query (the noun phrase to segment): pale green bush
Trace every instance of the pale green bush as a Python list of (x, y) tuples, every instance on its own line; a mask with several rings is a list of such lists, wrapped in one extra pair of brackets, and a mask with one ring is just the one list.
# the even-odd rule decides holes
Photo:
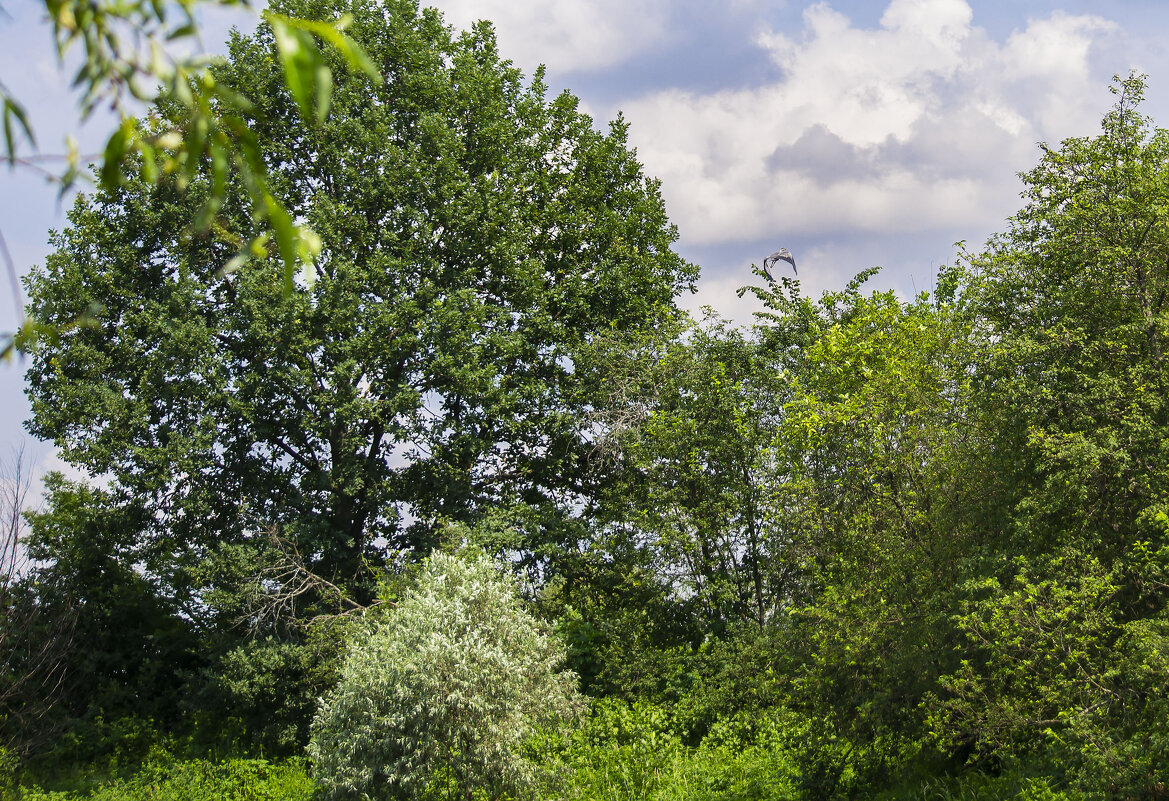
[(538, 732), (563, 730), (581, 708), (574, 673), (560, 670), (565, 654), (563, 645), (522, 605), (513, 582), (488, 558), (435, 554), (426, 562), (416, 584), (394, 608), (373, 618), (357, 635), (336, 689), (323, 700), (313, 725), (309, 753), (327, 799), (446, 797), (454, 789), (462, 799), (478, 794), (523, 796), (536, 778), (537, 766), (521, 756), (521, 744)]

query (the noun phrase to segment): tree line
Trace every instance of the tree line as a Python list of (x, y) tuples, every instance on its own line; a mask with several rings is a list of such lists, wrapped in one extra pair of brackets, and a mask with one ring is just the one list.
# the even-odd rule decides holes
[[(619, 119), (600, 132), (568, 92), (551, 97), (539, 71), (529, 82), (499, 53), (489, 24), (459, 34), (413, 1), (287, 0), (273, 11), (306, 21), (352, 17), (346, 30), (385, 81), (334, 64), (330, 115), (309, 126), (285, 82), (273, 27), (234, 37), (215, 83), (259, 99), (248, 117), (270, 186), (290, 215), (321, 237), (315, 264), (292, 280), (278, 255), (225, 271), (255, 223), (247, 189), (205, 161), (188, 179), (144, 181), (130, 151), (119, 180), (77, 200), (47, 262), (29, 277), (30, 315), (49, 332), (29, 347), (30, 430), (100, 482), (49, 481), (45, 509), (27, 515), (26, 565), (0, 586), (0, 736), (30, 769), (147, 750), (161, 739), (223, 754), (310, 755), (331, 797), (359, 797), (358, 726), (328, 718), (327, 709), (359, 710), (363, 699), (434, 691), (411, 661), (435, 622), (494, 608), (522, 634), (501, 634), (493, 671), (530, 658), (552, 676), (505, 684), (539, 727), (508, 723), (515, 741), (477, 740), (455, 724), (482, 707), (435, 700), (418, 728), (446, 726), (445, 774), (382, 776), (386, 797), (600, 797), (619, 785), (631, 796), (756, 798), (930, 797), (942, 787), (983, 798), (1160, 798), (1167, 792), (1169, 507), (1165, 341), (1169, 328), (1169, 136), (1139, 112), (1144, 78), (1118, 79), (1099, 134), (1044, 147), (1006, 230), (938, 272), (936, 290), (908, 300), (863, 289), (874, 269), (820, 298), (805, 297), (795, 277), (748, 288), (764, 305), (752, 326), (689, 317), (676, 306), (699, 272), (677, 254), (657, 182), (645, 176)], [(140, 126), (161, 131), (183, 125), (184, 106), (163, 100)], [(417, 771), (417, 754), (380, 751), (383, 770)], [(465, 626), (452, 653), (473, 656), (481, 637)], [(222, 190), (209, 227), (189, 223)]]

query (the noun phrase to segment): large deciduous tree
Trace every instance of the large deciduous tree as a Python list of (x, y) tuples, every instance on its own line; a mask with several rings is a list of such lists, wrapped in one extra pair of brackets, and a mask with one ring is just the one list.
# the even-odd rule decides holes
[(229, 195), (208, 235), (187, 235), (184, 222), (218, 178), (213, 164), (187, 188), (131, 182), (77, 201), (47, 263), (29, 278), (32, 315), (63, 328), (35, 351), (28, 375), (36, 434), (56, 442), (71, 463), (112, 478), (116, 489), (144, 507), (156, 552), (183, 559), (203, 557), (217, 541), (235, 541), (279, 525), (322, 575), (348, 577), (402, 549), (428, 549), (440, 519), (475, 520), (493, 506), (519, 510), (532, 527), (550, 537), (590, 494), (582, 413), (598, 400), (601, 379), (585, 355), (592, 339), (652, 332), (678, 314), (673, 299), (697, 273), (670, 249), (677, 233), (667, 220), (656, 182), (643, 175), (619, 119), (601, 134), (568, 93), (549, 99), (539, 74), (530, 84), (498, 53), (488, 24), (458, 35), (412, 0), (287, 0), (275, 10), (311, 20), (353, 15), (349, 31), (387, 79), (382, 83), (337, 69), (329, 119), (307, 126), (284, 84), (271, 30), (235, 37), (215, 79), (259, 99), (253, 126), (275, 190), (297, 220), (307, 221), (322, 239), (315, 270), (290, 287), (276, 259), (255, 261), (234, 272), (228, 264), (251, 224), (245, 195)]
[(983, 757), (1053, 748), (1070, 764), (1079, 764), (1084, 785), (1120, 797), (1155, 797), (1164, 793), (1167, 626), (1169, 591), (1169, 363), (1165, 349), (1169, 343), (1169, 131), (1153, 129), (1138, 109), (1145, 83), (1135, 74), (1117, 83), (1118, 102), (1104, 118), (1099, 136), (1067, 139), (1058, 148), (1046, 146), (1038, 166), (1024, 175), (1026, 205), (974, 263), (979, 271), (971, 285), (972, 319), (984, 336), (985, 352), (972, 376), (972, 407), (978, 414), (974, 435), (983, 443), (973, 472), (989, 487), (967, 519), (982, 543), (982, 560), (969, 563), (959, 626), (968, 646), (961, 668), (944, 677), (936, 730)]

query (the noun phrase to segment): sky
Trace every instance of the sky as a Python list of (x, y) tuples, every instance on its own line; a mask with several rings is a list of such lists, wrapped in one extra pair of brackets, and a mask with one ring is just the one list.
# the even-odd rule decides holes
[[(600, 128), (622, 113), (646, 173), (660, 179), (668, 210), (679, 231), (678, 252), (703, 268), (697, 293), (681, 302), (696, 313), (705, 305), (738, 322), (751, 323), (752, 302), (735, 296), (737, 288), (758, 281), (750, 267), (782, 245), (795, 254), (805, 295), (842, 288), (855, 273), (875, 265), (883, 269), (867, 286), (912, 296), (932, 288), (938, 266), (953, 262), (960, 239), (975, 251), (1020, 207), (1018, 174), (1038, 161), (1038, 143), (1094, 134), (1113, 100), (1111, 78), (1137, 70), (1150, 76), (1144, 112), (1169, 128), (1169, 4), (1159, 0), (825, 0), (436, 0), (448, 23), (463, 29), (479, 18), (494, 21), (501, 51), (528, 75), (544, 63), (551, 91), (571, 90)], [(29, 108), (42, 154), (61, 154), (66, 133), (76, 135), (84, 153), (96, 153), (111, 122), (103, 115), (79, 127), (76, 98), (56, 57), (41, 1), (13, 0), (0, 7), (0, 82)], [(0, 171), (0, 229), (21, 272), (45, 259), (48, 230), (63, 228), (69, 199), (31, 170)], [(21, 363), (0, 364), (0, 460), (21, 446), (32, 473), (64, 468), (50, 443), (37, 442), (22, 427), (28, 415)], [(254, 26), (254, 11), (204, 16), (203, 45), (215, 51), (231, 26)], [(0, 284), (0, 332), (14, 329), (18, 306), (6, 277)]]

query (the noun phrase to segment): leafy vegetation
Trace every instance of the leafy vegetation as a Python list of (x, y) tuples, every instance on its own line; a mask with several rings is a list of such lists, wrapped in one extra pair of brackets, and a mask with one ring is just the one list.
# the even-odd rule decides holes
[(454, 790), (459, 797), (472, 798), (479, 789), (489, 790), (492, 797), (524, 791), (534, 780), (534, 766), (518, 752), (523, 741), (540, 733), (547, 737), (567, 726), (580, 710), (574, 674), (558, 670), (564, 659), (563, 649), (521, 605), (514, 586), (490, 560), (435, 553), (425, 561), (411, 589), (388, 611), (374, 617), (369, 628), (356, 636), (335, 689), (322, 699), (307, 750), (328, 799), (357, 799), (384, 796), (422, 799)]
[(204, 759), (176, 759), (162, 752), (152, 754), (152, 758), (140, 769), (123, 778), (108, 776), (97, 781), (75, 782), (73, 789), (45, 790), (33, 785), (7, 789), (12, 798), (22, 801), (63, 801), (82, 798), (97, 801), (201, 801), (207, 799), (223, 799), (227, 801), (308, 801), (314, 796), (315, 786), (302, 761), (276, 764), (263, 759), (231, 759), (216, 761)]
[[(28, 281), (34, 315), (59, 327), (31, 351), (32, 426), (105, 487), (53, 480), (46, 510), (27, 516), (26, 564), (3, 583), (0, 718), (7, 793), (181, 797), (708, 799), (1158, 799), (1169, 782), (1169, 455), (1166, 346), (1169, 333), (1169, 136), (1138, 113), (1144, 79), (1125, 78), (1099, 135), (1047, 147), (1005, 232), (939, 273), (936, 292), (909, 300), (861, 289), (872, 272), (814, 300), (791, 278), (753, 289), (765, 307), (751, 328), (685, 318), (674, 302), (697, 272), (677, 256), (656, 183), (642, 175), (619, 120), (599, 134), (569, 94), (549, 99), (538, 74), (529, 84), (497, 51), (489, 25), (458, 35), (410, 1), (289, 0), (275, 11), (307, 20), (351, 19), (347, 33), (388, 80), (338, 70), (328, 117), (309, 120), (282, 72), (278, 26), (235, 39), (214, 80), (261, 98), (248, 124), (280, 202), (321, 236), (316, 271), (288, 285), (278, 256), (223, 270), (253, 222), (246, 187), (227, 182), (217, 220), (228, 237), (193, 236), (185, 223), (218, 188), (214, 165), (202, 164), (184, 189), (132, 175), (77, 202), (49, 260)], [(180, 124), (184, 108), (163, 101), (153, 125)]]

